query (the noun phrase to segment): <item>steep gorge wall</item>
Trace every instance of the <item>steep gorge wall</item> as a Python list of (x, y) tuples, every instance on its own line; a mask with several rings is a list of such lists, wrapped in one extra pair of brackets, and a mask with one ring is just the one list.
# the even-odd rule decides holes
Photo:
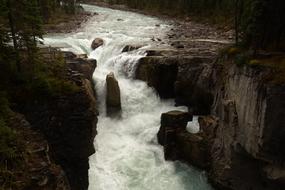
[(213, 97), (210, 93), (210, 87), (211, 83), (209, 79), (210, 78), (212, 63), (211, 65), (212, 60), (207, 57), (195, 57), (187, 56), (183, 57), (175, 56), (147, 56), (149, 57), (142, 58), (139, 63), (136, 74), (136, 78), (147, 82), (149, 86), (154, 87), (162, 98), (175, 98), (175, 102), (179, 105), (186, 105), (197, 115), (210, 113), (210, 108), (213, 101)]
[[(193, 110), (195, 114), (211, 114), (212, 116), (200, 117), (201, 132), (195, 136), (202, 143), (196, 144), (192, 144), (193, 135), (186, 135), (182, 143), (180, 138), (172, 138), (170, 141), (174, 139), (177, 148), (186, 153), (190, 151), (185, 151), (184, 145), (190, 142), (189, 148), (195, 147), (196, 152), (194, 157), (190, 155), (185, 161), (199, 167), (204, 166), (208, 169), (211, 182), (219, 189), (231, 189), (235, 190), (256, 189), (262, 190), (265, 189), (284, 190), (285, 178), (284, 162), (285, 163), (283, 146), (285, 145), (284, 137), (285, 107), (285, 85), (276, 84), (268, 80), (269, 76), (274, 74), (270, 68), (246, 65), (239, 66), (230, 59), (221, 59), (214, 63), (206, 59), (196, 58), (182, 58), (177, 57), (171, 61), (165, 57), (162, 61), (154, 61), (161, 58), (146, 57), (147, 61), (143, 60), (138, 68), (137, 74), (137, 78), (147, 81), (149, 85), (157, 89), (157, 87), (154, 83), (149, 81), (156, 80), (159, 85), (163, 84), (167, 81), (168, 87), (174, 84), (174, 97), (176, 102), (186, 105)], [(173, 81), (164, 80), (160, 64), (168, 65), (173, 64), (178, 67), (175, 80)], [(196, 154), (199, 153), (203, 159), (206, 154), (209, 159), (204, 159), (205, 163), (194, 161), (200, 156)], [(153, 72), (146, 72), (148, 70)]]
[(77, 58), (71, 53), (66, 52), (65, 55), (67, 65), (66, 72), (66, 79), (76, 85), (79, 90), (65, 95), (56, 96), (54, 98), (39, 102), (31, 102), (27, 105), (22, 105), (20, 112), (24, 114), (33, 127), (43, 133), (50, 146), (50, 151), (56, 163), (60, 165), (66, 173), (71, 189), (76, 190), (86, 190), (88, 187), (88, 182), (89, 156), (93, 154), (95, 151), (93, 143), (96, 132), (97, 117), (98, 113), (96, 107), (96, 101), (93, 88), (92, 77), (96, 65), (95, 61)]
[(284, 164), (285, 160), (283, 147), (285, 143), (284, 139), (285, 105), (285, 85), (275, 84), (265, 80), (269, 76), (273, 74), (269, 68), (253, 67), (246, 65), (242, 66), (238, 66), (229, 60), (222, 60), (223, 65), (216, 65), (220, 69), (214, 69), (214, 80), (213, 93), (215, 100), (212, 109), (212, 114), (218, 118), (218, 123), (211, 150), (212, 165), (211, 172), (211, 176), (214, 181), (220, 185), (233, 189), (246, 189), (250, 188), (257, 189), (283, 189), (285, 181)]

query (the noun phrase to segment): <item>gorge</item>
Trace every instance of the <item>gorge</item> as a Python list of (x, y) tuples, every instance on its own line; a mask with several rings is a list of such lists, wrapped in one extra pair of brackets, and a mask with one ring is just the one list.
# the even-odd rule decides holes
[[(97, 127), (98, 133), (95, 139), (95, 145), (96, 153), (90, 158), (89, 181), (89, 189), (177, 189), (212, 189), (208, 184), (204, 173), (179, 162), (168, 162), (164, 161), (163, 150), (157, 143), (156, 136), (159, 126), (161, 113), (175, 109), (186, 110), (186, 108), (174, 107), (174, 103), (170, 100), (160, 100), (153, 89), (149, 87), (143, 82), (134, 79), (136, 69), (139, 59), (145, 56), (145, 48), (167, 47), (167, 44), (160, 44), (156, 42), (152, 42), (151, 38), (157, 38), (164, 39), (167, 32), (170, 28), (169, 24), (158, 19), (141, 15), (135, 13), (113, 10), (105, 8), (83, 5), (87, 11), (96, 11), (98, 15), (90, 19), (83, 28), (73, 33), (60, 36), (49, 36), (45, 37), (45, 43), (56, 47), (65, 45), (64, 50), (72, 51), (78, 54), (88, 53), (89, 57), (97, 60), (97, 67), (94, 73), (94, 79), (96, 92), (99, 105), (99, 119)], [(106, 75), (113, 71), (118, 80), (121, 92), (122, 110), (122, 114), (121, 118), (110, 118), (106, 116), (105, 95), (106, 95), (105, 84)], [(91, 42), (96, 38), (101, 38), (105, 41), (104, 45), (99, 47), (93, 51), (89, 51)], [(143, 47), (133, 51), (122, 53), (123, 48), (127, 45), (139, 45)]]
[[(284, 44), (285, 34), (282, 8), (285, 4), (278, 0), (270, 2), (265, 0), (238, 0), (234, 2), (221, 0), (180, 0), (176, 2), (169, 0), (85, 0), (79, 1), (91, 4), (81, 4), (77, 1), (61, 0), (24, 0), (20, 3), (13, 0), (3, 0), (0, 5), (0, 189), (9, 190), (164, 190), (285, 190), (285, 124), (285, 63)], [(260, 30), (273, 25), (274, 29)], [(15, 20), (19, 14), (24, 16)]]
[[(275, 136), (275, 130), (282, 132), (282, 121), (275, 122), (273, 126), (266, 124), (264, 118), (271, 118), (270, 113), (264, 106), (264, 95), (260, 94), (267, 91), (262, 79), (274, 71), (267, 69), (256, 69), (249, 66), (235, 66), (230, 56), (218, 59), (218, 50), (232, 41), (229, 39), (211, 37), (210, 33), (199, 34), (200, 39), (195, 39), (195, 35), (187, 34), (192, 38), (182, 45), (172, 45), (167, 37), (173, 31), (171, 22), (130, 12), (116, 10), (94, 6), (84, 5), (86, 11), (95, 11), (99, 14), (91, 18), (84, 26), (74, 33), (57, 36), (45, 36), (45, 42), (50, 45), (79, 54), (87, 54), (89, 58), (96, 59), (98, 64), (93, 76), (100, 115), (97, 128), (98, 133), (95, 139), (95, 144), (96, 153), (90, 157), (89, 182), (89, 189), (213, 189), (208, 183), (205, 173), (176, 160), (181, 160), (210, 171), (210, 181), (219, 189), (282, 189), (283, 169), (278, 160), (282, 158), (282, 153), (273, 152), (274, 160), (269, 154), (260, 152), (258, 148), (270, 146), (262, 138), (270, 139), (275, 138), (276, 143), (276, 150), (281, 151), (279, 146), (282, 142), (282, 134)], [(159, 128), (161, 114), (172, 110), (189, 111), (197, 115), (204, 115), (213, 114), (214, 118), (210, 116), (200, 118), (201, 131), (197, 134), (192, 135), (185, 131), (177, 133), (174, 138), (163, 140), (169, 143), (177, 143), (175, 153), (183, 156), (173, 156), (171, 152), (164, 152), (157, 142), (156, 135)], [(114, 72), (120, 87), (122, 112), (120, 117), (110, 118), (106, 113), (106, 105), (105, 100), (106, 94), (105, 79), (110, 72)], [(279, 105), (272, 103), (279, 116), (284, 114), (284, 102), (281, 98), (284, 94), (284, 86), (270, 85), (271, 90), (267, 92), (267, 96), (274, 96)], [(104, 44), (91, 51), (90, 44), (94, 38), (104, 39)], [(240, 168), (235, 165), (239, 163), (247, 167), (252, 167), (252, 172), (241, 177)], [(162, 98), (174, 98), (177, 105), (188, 107), (174, 107), (174, 101), (160, 99), (158, 95)], [(165, 154), (170, 154), (174, 162), (164, 161)], [(265, 131), (269, 131), (270, 135), (266, 137)], [(260, 176), (263, 171), (268, 171), (264, 175)], [(260, 164), (253, 164), (253, 159)], [(271, 103), (267, 102), (267, 106), (271, 107)], [(197, 142), (194, 138), (202, 139)], [(136, 79), (142, 80), (148, 83), (141, 82)], [(259, 142), (255, 147), (254, 142)], [(137, 47), (132, 49), (128, 47)]]

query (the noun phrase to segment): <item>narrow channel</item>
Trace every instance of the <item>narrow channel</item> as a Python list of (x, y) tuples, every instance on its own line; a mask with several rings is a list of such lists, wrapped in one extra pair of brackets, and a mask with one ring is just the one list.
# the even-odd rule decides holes
[[(148, 87), (146, 83), (134, 79), (135, 70), (139, 59), (145, 56), (145, 50), (150, 48), (161, 47), (167, 48), (167, 44), (163, 43), (166, 34), (171, 28), (171, 23), (152, 17), (130, 12), (111, 9), (88, 5), (84, 5), (85, 10), (98, 13), (80, 28), (77, 31), (70, 34), (52, 35), (45, 37), (45, 43), (52, 46), (60, 47), (64, 50), (71, 51), (78, 54), (87, 54), (89, 58), (93, 58), (97, 60), (97, 67), (94, 73), (94, 79), (98, 102), (99, 102), (99, 112), (98, 133), (94, 142), (96, 153), (90, 157), (89, 182), (89, 190), (208, 190), (212, 189), (208, 183), (204, 172), (188, 166), (180, 162), (169, 162), (164, 160), (163, 149), (157, 142), (156, 135), (160, 125), (160, 117), (161, 113), (173, 110), (187, 110), (183, 107), (174, 107), (174, 100), (161, 100), (152, 88)], [(122, 118), (111, 118), (106, 115), (105, 101), (106, 89), (105, 83), (106, 75), (113, 71), (118, 81), (121, 91), (122, 113)], [(90, 45), (94, 38), (101, 38), (105, 41), (104, 45), (92, 51)], [(122, 49), (127, 45), (131, 45), (140, 46), (141, 48), (134, 51), (122, 53)], [(157, 41), (153, 39), (162, 39)]]

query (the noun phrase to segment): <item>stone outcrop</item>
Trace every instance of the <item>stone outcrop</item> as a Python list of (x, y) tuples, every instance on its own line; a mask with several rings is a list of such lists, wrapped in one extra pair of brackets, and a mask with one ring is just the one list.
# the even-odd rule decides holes
[(104, 40), (100, 38), (95, 38), (92, 42), (91, 46), (92, 50), (94, 50), (103, 45), (104, 44)]
[[(188, 56), (184, 57), (172, 56), (173, 51), (169, 51), (170, 56), (169, 57), (165, 51), (163, 56), (150, 56), (140, 59), (138, 67), (136, 73), (136, 78), (147, 82), (149, 86), (154, 87), (157, 91), (161, 98), (175, 98), (175, 100), (178, 105), (185, 105), (189, 107), (194, 113), (199, 115), (204, 114), (210, 114), (211, 106), (213, 101), (213, 97), (210, 91), (211, 83), (210, 79), (212, 72), (212, 60), (208, 57), (196, 57)], [(158, 54), (156, 53), (152, 53), (153, 55)]]
[[(285, 181), (282, 181), (282, 174), (284, 171), (285, 155), (283, 147), (285, 143), (284, 139), (285, 99), (283, 98), (285, 94), (285, 86), (264, 80), (273, 74), (271, 68), (253, 67), (246, 65), (242, 66), (238, 66), (229, 60), (222, 60), (224, 66), (217, 65), (213, 73), (215, 86), (213, 92), (215, 99), (211, 113), (219, 118), (219, 124), (216, 130), (211, 154), (212, 160), (211, 179), (220, 186), (227, 187), (231, 189), (246, 189), (250, 188), (257, 189), (280, 189), (284, 188)], [(245, 174), (244, 170), (248, 171)]]
[(209, 151), (208, 146), (205, 139), (202, 135), (198, 134), (191, 134), (186, 131), (186, 126), (189, 121), (192, 121), (192, 114), (187, 112), (175, 111), (170, 111), (161, 115), (161, 126), (159, 131), (157, 135), (158, 141), (164, 148), (164, 156), (166, 160), (182, 160), (195, 165), (202, 168), (207, 168), (209, 164), (209, 157), (208, 155)]
[(67, 64), (66, 69), (66, 79), (76, 85), (77, 90), (71, 93), (64, 95), (56, 96), (51, 99), (38, 102), (35, 101), (31, 102), (27, 105), (23, 105), (20, 109), (21, 113), (24, 113), (27, 119), (35, 129), (40, 130), (44, 135), (50, 146), (50, 150), (56, 163), (62, 167), (66, 174), (72, 190), (86, 190), (88, 187), (88, 177), (89, 161), (88, 159), (95, 151), (93, 144), (94, 138), (96, 134), (97, 115), (96, 102), (93, 89), (92, 76), (96, 65), (94, 60), (80, 59), (73, 57), (71, 53), (68, 53), (68, 55), (64, 55)]
[(139, 64), (137, 69), (136, 72), (136, 78), (147, 82), (149, 86), (154, 87), (162, 98), (173, 98), (175, 94), (174, 89), (175, 91), (175, 81), (177, 77), (178, 68), (177, 63), (177, 59), (174, 57), (169, 57), (171, 58), (166, 57), (156, 56), (148, 56), (150, 57), (145, 57), (139, 60)]
[[(176, 146), (169, 151), (165, 148), (166, 154), (174, 155), (175, 159), (185, 160), (189, 163), (209, 171), (209, 180), (219, 189), (230, 189), (234, 190), (255, 189), (265, 190), (278, 189), (284, 189), (285, 185), (284, 176), (284, 165), (285, 161), (283, 145), (285, 145), (284, 138), (285, 98), (285, 86), (281, 84), (270, 81), (270, 77), (275, 73), (269, 68), (259, 67), (255, 67), (247, 65), (239, 66), (229, 59), (223, 59), (213, 65), (211, 73), (207, 75), (209, 85), (202, 88), (215, 97), (211, 109), (212, 116), (204, 116), (199, 118), (200, 127), (201, 131), (197, 134), (191, 134), (187, 133), (183, 130), (185, 126), (181, 124), (180, 130), (169, 130), (166, 136), (169, 137), (171, 147)], [(188, 70), (188, 79), (192, 78), (197, 81), (196, 74)], [(182, 157), (176, 156), (183, 152)], [(161, 138), (161, 129), (158, 137)]]
[(107, 115), (112, 116), (114, 116), (120, 114), (121, 110), (121, 98), (119, 85), (117, 80), (115, 77), (113, 71), (106, 76), (106, 90), (107, 88), (106, 95), (106, 99)]
[[(177, 129), (170, 126), (166, 128), (162, 125), (158, 135), (159, 142), (165, 146), (166, 159), (181, 159), (199, 167), (207, 169), (210, 181), (219, 189), (244, 190), (250, 189), (267, 190), (278, 190), (285, 189), (284, 173), (285, 157), (284, 147), (285, 99), (285, 82), (277, 83), (271, 79), (279, 68), (274, 70), (274, 66), (267, 67), (265, 62), (263, 66), (250, 64), (239, 65), (231, 58), (217, 60), (219, 47), (223, 47), (228, 41), (217, 38), (221, 35), (210, 27), (205, 27), (196, 23), (189, 23), (187, 31), (184, 24), (178, 25), (169, 35), (169, 42), (175, 50), (168, 54), (162, 51), (151, 51), (147, 57), (141, 59), (136, 72), (136, 77), (147, 82), (149, 86), (154, 87), (162, 98), (169, 97), (174, 98), (178, 105), (187, 105), (194, 114), (207, 115), (199, 119), (201, 131), (197, 134), (184, 133), (184, 124)], [(170, 65), (176, 68), (165, 72), (164, 68)], [(183, 152), (184, 158), (178, 156), (179, 152)], [(185, 31), (182, 36), (179, 30)], [(196, 162), (200, 160), (205, 160), (201, 163)], [(284, 73), (280, 78), (284, 79)], [(229, 34), (224, 33), (225, 37)], [(206, 38), (219, 39), (214, 40)]]

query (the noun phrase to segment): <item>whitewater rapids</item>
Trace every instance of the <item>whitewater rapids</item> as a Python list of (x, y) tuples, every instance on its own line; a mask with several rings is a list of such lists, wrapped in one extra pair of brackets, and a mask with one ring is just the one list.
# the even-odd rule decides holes
[[(115, 10), (88, 5), (84, 5), (84, 9), (91, 12), (97, 12), (99, 15), (94, 16), (82, 27), (70, 34), (58, 34), (46, 36), (43, 40), (46, 44), (79, 54), (87, 54), (89, 58), (93, 58), (97, 60), (97, 67), (93, 75), (98, 100), (100, 113), (98, 125), (98, 134), (94, 142), (96, 153), (90, 157), (89, 182), (89, 190), (210, 190), (212, 189), (208, 183), (204, 172), (188, 166), (180, 162), (168, 162), (164, 160), (163, 149), (157, 142), (156, 135), (160, 125), (160, 117), (161, 113), (173, 110), (187, 110), (183, 107), (177, 108), (172, 100), (162, 102), (153, 89), (147, 86), (144, 82), (133, 79), (137, 64), (139, 59), (145, 56), (145, 49), (150, 48), (168, 46), (162, 42), (167, 32), (171, 29), (171, 25), (156, 18), (130, 12)], [(121, 92), (122, 112), (122, 118), (118, 119), (113, 119), (106, 116), (105, 99), (106, 90), (105, 83), (106, 75), (111, 72), (115, 72), (115, 76), (118, 80)], [(94, 38), (104, 38), (105, 44), (94, 51), (90, 50), (90, 44)], [(133, 45), (143, 46), (138, 50), (128, 53), (121, 53), (125, 45)], [(162, 41), (155, 39), (162, 39)]]

